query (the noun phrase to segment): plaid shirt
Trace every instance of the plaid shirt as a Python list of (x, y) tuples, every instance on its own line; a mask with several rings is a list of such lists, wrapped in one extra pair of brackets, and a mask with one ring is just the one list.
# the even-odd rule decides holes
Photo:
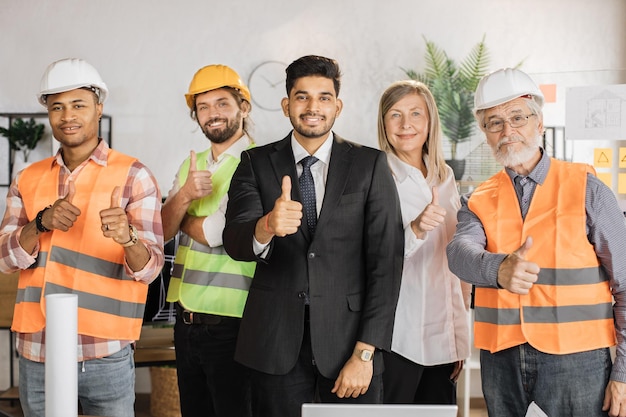
[[(131, 167), (123, 192), (122, 199), (128, 201), (126, 212), (130, 223), (137, 227), (140, 240), (144, 243), (151, 257), (142, 270), (134, 272), (125, 264), (126, 273), (134, 279), (147, 285), (157, 277), (164, 265), (163, 234), (160, 212), (161, 208), (161, 195), (155, 178), (144, 165), (137, 161)], [(30, 255), (19, 244), (19, 239), (23, 226), (33, 220), (27, 217), (18, 186), (20, 175), (19, 173), (11, 184), (7, 197), (6, 211), (0, 227), (0, 272), (9, 273), (25, 269), (35, 262), (39, 252), (38, 244)], [(96, 358), (105, 357), (117, 352), (132, 342), (127, 340), (111, 340), (78, 334), (78, 362)], [(77, 178), (88, 163), (95, 163), (102, 166), (107, 166), (108, 145), (102, 139), (91, 156), (72, 172), (66, 168), (60, 150), (51, 161), (51, 167), (57, 164), (63, 168), (59, 171), (58, 196), (65, 196), (68, 192), (68, 180)], [(19, 333), (17, 339), (17, 351), (24, 357), (35, 362), (45, 362), (45, 330), (35, 333)], [(48, 203), (42, 201), (42, 208)]]

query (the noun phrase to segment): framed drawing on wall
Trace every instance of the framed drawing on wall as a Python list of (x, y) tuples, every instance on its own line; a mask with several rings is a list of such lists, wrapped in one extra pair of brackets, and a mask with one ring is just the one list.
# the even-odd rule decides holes
[(0, 186), (8, 186), (11, 180), (10, 169), (10, 148), (9, 141), (4, 138), (0, 138)]

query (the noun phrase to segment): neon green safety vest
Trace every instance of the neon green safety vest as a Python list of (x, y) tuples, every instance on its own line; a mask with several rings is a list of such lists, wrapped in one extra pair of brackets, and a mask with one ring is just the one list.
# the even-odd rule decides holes
[[(256, 263), (236, 261), (226, 254), (223, 246), (211, 247), (195, 241), (183, 233), (180, 239), (167, 296), (167, 302), (178, 302), (186, 309), (195, 312), (234, 317), (242, 316), (252, 278), (256, 267)], [(212, 175), (212, 193), (202, 199), (193, 201), (186, 213), (196, 216), (207, 216), (216, 212), (223, 197), (227, 194), (231, 179), (239, 163), (239, 159), (225, 154), (225, 159), (217, 170)], [(197, 155), (197, 170), (206, 169), (211, 150), (209, 149)], [(185, 183), (189, 169), (190, 160), (188, 157), (180, 168), (179, 177), (181, 186)]]

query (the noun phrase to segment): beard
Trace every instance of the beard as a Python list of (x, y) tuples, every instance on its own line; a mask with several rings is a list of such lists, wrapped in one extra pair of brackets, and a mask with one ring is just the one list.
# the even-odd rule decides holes
[[(238, 111), (236, 115), (233, 119), (215, 118), (209, 120), (201, 128), (206, 137), (213, 143), (223, 143), (227, 141), (231, 138), (238, 132), (242, 125), (243, 120), (241, 116), (241, 111)], [(211, 129), (210, 125), (218, 121), (225, 122), (225, 126), (219, 130)]]
[(299, 117), (297, 116), (290, 115), (290, 120), (295, 131), (305, 138), (314, 139), (319, 138), (327, 134), (331, 130), (335, 120), (335, 118), (329, 119), (323, 116), (319, 116), (324, 123), (314, 127), (307, 126), (301, 121), (301, 117), (305, 117), (309, 115), (306, 114)]
[[(516, 134), (503, 138), (494, 146), (492, 146), (492, 150), (494, 157), (498, 163), (505, 167), (510, 168), (524, 164), (534, 158), (539, 147), (541, 137), (538, 133), (535, 137), (528, 140), (521, 136)], [(510, 147), (504, 145), (511, 143), (521, 143), (522, 147), (518, 150), (514, 150)]]

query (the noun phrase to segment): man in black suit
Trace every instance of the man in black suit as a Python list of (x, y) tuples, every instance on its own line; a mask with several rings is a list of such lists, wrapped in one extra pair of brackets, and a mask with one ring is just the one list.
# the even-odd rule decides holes
[[(317, 394), (322, 402), (380, 403), (382, 399), (382, 349), (389, 349), (400, 282), (404, 239), (398, 197), (385, 155), (377, 150), (345, 141), (330, 130), (342, 109), (342, 102), (338, 99), (340, 72), (336, 61), (321, 56), (304, 56), (287, 67), (287, 97), (282, 100), (282, 109), (295, 129), (283, 140), (245, 151), (231, 182), (223, 241), (226, 250), (233, 259), (258, 262), (241, 324), (235, 358), (253, 370), (253, 412), (254, 416), (299, 417), (301, 404), (314, 401)], [(310, 168), (302, 160), (310, 155), (315, 157)]]

